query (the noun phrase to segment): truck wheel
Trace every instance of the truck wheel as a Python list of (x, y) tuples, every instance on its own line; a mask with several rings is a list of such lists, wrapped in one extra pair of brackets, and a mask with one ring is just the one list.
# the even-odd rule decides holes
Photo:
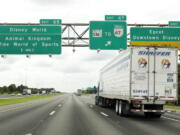
[(119, 114), (119, 102), (120, 101), (116, 100), (115, 111), (118, 116)]
[(122, 116), (123, 116), (123, 106), (122, 101), (119, 101), (119, 115)]
[(161, 118), (161, 115), (163, 114), (154, 114), (154, 117), (157, 118)]
[(99, 105), (99, 100), (97, 96), (95, 98), (95, 105)]
[(127, 117), (130, 113), (129, 109), (130, 111), (130, 106), (128, 102), (124, 102), (123, 104), (122, 102), (122, 106), (121, 109), (122, 107), (122, 112), (123, 116)]
[(144, 114), (146, 118), (151, 118), (152, 117), (152, 113), (150, 112), (145, 112)]

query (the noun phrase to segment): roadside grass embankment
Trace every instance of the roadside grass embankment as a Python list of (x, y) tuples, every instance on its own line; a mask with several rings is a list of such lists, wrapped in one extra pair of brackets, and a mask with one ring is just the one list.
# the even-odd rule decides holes
[(49, 95), (45, 95), (35, 96), (31, 96), (19, 98), (14, 98), (4, 99), (0, 99), (0, 106), (14, 104), (25, 102), (30, 101), (43, 99), (52, 97), (62, 95), (60, 94), (53, 94)]
[(169, 109), (180, 110), (180, 106), (176, 105), (165, 105), (165, 108)]
[(0, 98), (2, 96), (10, 96), (12, 94), (0, 94)]

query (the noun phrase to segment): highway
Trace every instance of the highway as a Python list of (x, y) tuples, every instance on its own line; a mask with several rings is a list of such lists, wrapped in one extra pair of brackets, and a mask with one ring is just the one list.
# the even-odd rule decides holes
[(180, 135), (180, 114), (167, 114), (163, 115), (161, 119), (153, 118), (146, 118), (140, 113), (132, 114), (128, 117), (120, 117), (115, 114), (114, 110), (110, 109), (103, 108), (94, 105), (94, 96), (78, 96), (71, 94), (66, 94), (59, 96), (41, 100), (5, 106), (0, 106), (0, 135), (161, 135)]

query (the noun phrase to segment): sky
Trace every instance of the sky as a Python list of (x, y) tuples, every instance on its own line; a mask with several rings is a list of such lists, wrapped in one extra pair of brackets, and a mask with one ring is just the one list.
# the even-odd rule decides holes
[[(149, 1), (145, 0), (74, 0), (1, 0), (0, 9), (0, 23), (38, 23), (40, 19), (62, 19), (62, 23), (87, 23), (93, 20), (104, 20), (104, 16), (109, 14), (116, 15), (127, 15), (127, 23), (151, 23), (156, 24), (161, 23), (165, 24), (169, 21), (180, 21), (180, 0), (153, 0)], [(50, 58), (46, 55), (40, 56), (34, 55), (27, 58), (23, 55), (19, 56), (15, 55), (7, 55), (6, 58), (0, 58), (0, 86), (8, 85), (13, 83), (17, 85), (24, 84), (28, 85), (29, 87), (46, 88), (54, 88), (59, 91), (70, 92), (76, 91), (77, 89), (97, 85), (99, 77), (99, 70), (112, 59), (118, 55), (118, 51), (102, 51), (98, 53), (87, 48), (77, 48), (75, 53), (71, 52), (73, 48), (62, 48), (62, 54), (53, 56)]]

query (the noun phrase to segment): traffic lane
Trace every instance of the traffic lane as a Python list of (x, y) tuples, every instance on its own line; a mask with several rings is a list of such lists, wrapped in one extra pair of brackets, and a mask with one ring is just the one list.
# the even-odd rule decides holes
[(175, 119), (180, 121), (180, 114), (178, 109), (177, 112), (167, 113), (166, 112), (163, 116), (168, 118)]
[(133, 134), (137, 135), (141, 134), (154, 135), (159, 135), (160, 133), (164, 135), (170, 135), (168, 134), (175, 135), (179, 135), (180, 131), (180, 121), (176, 121), (172, 119), (168, 119), (165, 117), (159, 119), (157, 118), (145, 118), (143, 114), (144, 113), (130, 113), (132, 114), (128, 117), (121, 117), (117, 115), (113, 109), (106, 108), (102, 108), (93, 104), (92, 105), (92, 100), (88, 100), (88, 97), (84, 97), (82, 96), (81, 98), (82, 102), (83, 102), (89, 106), (93, 110), (98, 114), (103, 113), (112, 121), (118, 124), (125, 129), (131, 130)]
[(53, 110), (56, 109), (59, 104), (63, 104), (64, 100), (65, 100), (66, 96), (61, 96), (59, 97), (55, 97), (44, 100), (42, 100), (31, 105), (28, 105), (21, 108), (15, 109), (5, 112), (1, 112), (0, 115), (0, 134), (7, 135), (19, 135), (26, 134), (30, 130), (38, 126), (44, 122), (49, 117), (49, 113)]
[(62, 96), (63, 97), (59, 96), (56, 96), (58, 97), (53, 97), (44, 99), (31, 101), (15, 104), (13, 104), (5, 106), (1, 106), (0, 109), (0, 120), (2, 123), (2, 120), (7, 120), (12, 117), (16, 116), (21, 115), (21, 114), (24, 110), (25, 112), (28, 111), (28, 112), (32, 109), (38, 108), (42, 106), (50, 103), (59, 99), (61, 100), (65, 98)]
[(4, 134), (2, 135), (11, 134), (16, 135), (20, 135), (26, 132), (31, 129), (40, 124), (48, 117), (48, 113), (53, 109), (54, 109), (57, 104), (59, 104), (59, 102), (60, 98), (56, 98), (53, 100), (54, 99), (45, 100), (38, 104), (34, 104), (31, 106), (24, 107), (19, 109), (6, 112), (0, 114), (1, 115), (0, 124), (0, 133)]
[(128, 130), (123, 129), (115, 123), (113, 123), (100, 114), (98, 114), (81, 101), (80, 101), (78, 96), (73, 95), (68, 98), (68, 99), (61, 109), (57, 110), (55, 114), (38, 128), (34, 130), (35, 131), (31, 133), (34, 135), (82, 135), (130, 135)]

